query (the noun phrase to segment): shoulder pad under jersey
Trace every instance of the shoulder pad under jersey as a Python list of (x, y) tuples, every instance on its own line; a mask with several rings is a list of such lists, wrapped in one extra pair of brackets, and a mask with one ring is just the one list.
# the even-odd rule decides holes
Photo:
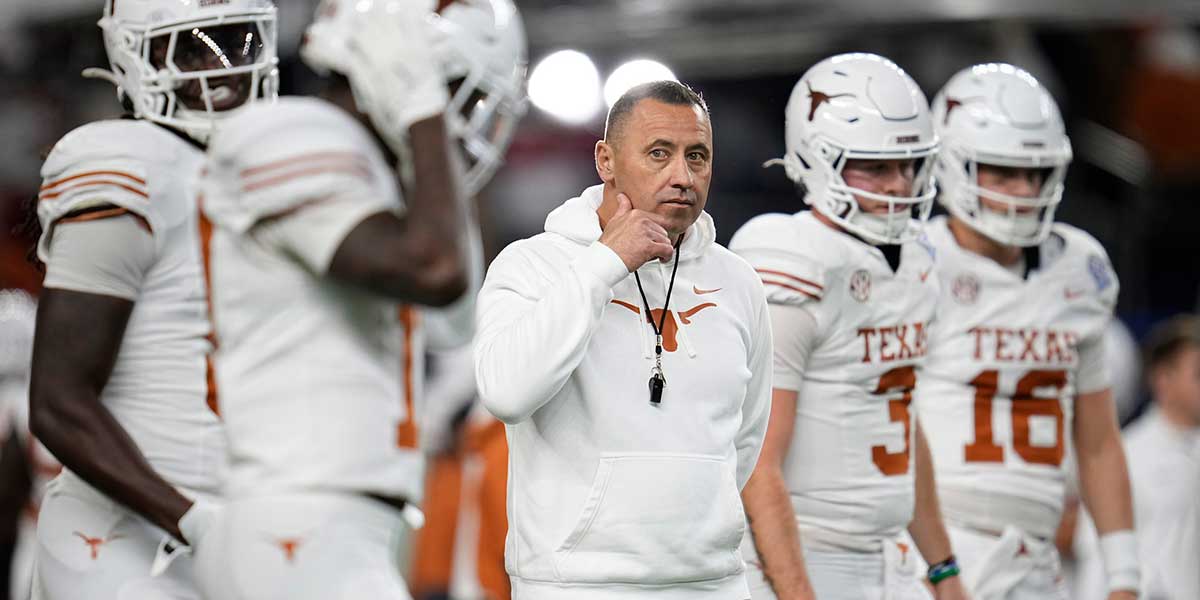
[(219, 225), (240, 233), (264, 219), (281, 215), (340, 194), (359, 195), (377, 202), (380, 195), (396, 195), (395, 188), (381, 180), (390, 173), (376, 144), (364, 126), (344, 111), (325, 101), (313, 98), (281, 98), (276, 104), (255, 104), (224, 123), (210, 142), (208, 164), (201, 182), (205, 214)]
[(127, 119), (94, 122), (75, 129), (57, 143), (44, 163), (41, 173), (43, 184), (39, 193), (37, 212), (44, 232), (38, 246), (39, 256), (45, 261), (54, 224), (68, 214), (111, 205), (114, 210), (133, 213), (144, 220), (158, 239), (158, 233), (180, 222), (191, 214), (194, 201), (192, 186), (196, 176), (190, 169), (200, 164), (200, 150), (165, 128), (145, 121)]
[(819, 253), (815, 251), (813, 240), (802, 231), (802, 225), (795, 215), (772, 213), (757, 216), (746, 223), (734, 235), (730, 243), (730, 249), (746, 260), (762, 279), (768, 302), (777, 304), (800, 305), (822, 299), (827, 281), (826, 269)]
[(1082, 229), (1063, 223), (1055, 223), (1052, 230), (1052, 236), (1057, 236), (1062, 239), (1061, 254), (1054, 262), (1062, 262), (1065, 269), (1066, 283), (1070, 286), (1069, 291), (1076, 288), (1082, 292), (1086, 292), (1110, 311), (1115, 307), (1119, 290), (1119, 282), (1106, 251), (1099, 241)]

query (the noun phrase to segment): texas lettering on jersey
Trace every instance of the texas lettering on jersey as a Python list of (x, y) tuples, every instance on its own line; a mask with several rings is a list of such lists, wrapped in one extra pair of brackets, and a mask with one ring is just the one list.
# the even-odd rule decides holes
[(907, 361), (926, 356), (928, 352), (928, 322), (916, 322), (908, 324), (904, 324), (873, 328), (858, 328), (857, 335), (863, 340), (863, 351), (861, 362), (868, 363), (875, 361), (883, 363), (898, 361)]
[(1049, 329), (1023, 328), (1014, 329), (1001, 327), (976, 326), (966, 331), (974, 340), (973, 360), (984, 362), (1014, 363), (1012, 362), (1058, 365), (1073, 365), (1078, 363), (1077, 345), (1078, 335), (1071, 331)]

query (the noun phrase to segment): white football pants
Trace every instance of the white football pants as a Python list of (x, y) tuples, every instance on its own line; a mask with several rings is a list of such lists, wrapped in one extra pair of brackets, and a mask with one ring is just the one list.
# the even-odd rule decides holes
[(1028, 536), (1016, 528), (1008, 527), (1000, 537), (970, 529), (948, 526), (952, 547), (962, 571), (965, 585), (974, 600), (1068, 600), (1069, 597), (1061, 570), (1060, 558), (1053, 543)]
[(191, 556), (181, 555), (158, 577), (150, 575), (159, 546), (170, 537), (162, 530), (96, 491), (70, 472), (65, 471), (47, 485), (37, 525), (37, 551), (34, 569), (32, 600), (200, 600), (193, 578)]
[(229, 501), (196, 551), (197, 574), (205, 599), (214, 600), (412, 600), (398, 568), (398, 550), (412, 535), (399, 510), (365, 496), (347, 493), (305, 492), (257, 497)]
[[(877, 553), (830, 552), (805, 549), (804, 554), (808, 575), (817, 598), (821, 600), (932, 600), (931, 595), (916, 573), (914, 555), (916, 550), (910, 546), (902, 546), (890, 541), (884, 543), (884, 551)], [(776, 596), (766, 579), (758, 561), (747, 560), (746, 573), (752, 600), (776, 600)], [(744, 551), (744, 556), (755, 556)]]

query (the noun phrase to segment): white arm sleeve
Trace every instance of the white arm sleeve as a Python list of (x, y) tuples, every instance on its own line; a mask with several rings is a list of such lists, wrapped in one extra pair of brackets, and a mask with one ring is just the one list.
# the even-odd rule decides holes
[(774, 341), (774, 388), (795, 391), (799, 391), (810, 355), (817, 344), (819, 333), (818, 323), (812, 313), (803, 306), (779, 304), (770, 304), (769, 309)]
[(282, 216), (264, 222), (260, 225), (261, 233), (273, 242), (275, 246), (294, 256), (311, 271), (319, 275), (325, 275), (338, 248), (354, 228), (370, 216), (391, 209), (382, 202), (367, 201), (349, 194), (339, 194), (301, 207)]
[(156, 257), (155, 243), (152, 235), (134, 215), (126, 214), (121, 216), (78, 222), (61, 222), (57, 224), (50, 245), (44, 284), (46, 287), (116, 297), (132, 301), (136, 300), (146, 273), (153, 264)]
[(1111, 387), (1106, 355), (1105, 333), (1101, 333), (1083, 340), (1078, 344), (1079, 365), (1076, 379), (1077, 383), (1076, 387), (1079, 394), (1085, 394), (1100, 391)]

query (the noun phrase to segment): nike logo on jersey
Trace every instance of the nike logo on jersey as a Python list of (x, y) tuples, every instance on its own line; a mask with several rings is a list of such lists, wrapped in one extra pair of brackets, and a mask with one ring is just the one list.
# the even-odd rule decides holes
[(1083, 289), (1072, 288), (1068, 288), (1064, 290), (1064, 296), (1066, 300), (1072, 300), (1079, 297), (1084, 295), (1087, 290)]
[(968, 335), (974, 336), (974, 349), (973, 358), (979, 361), (1009, 363), (1014, 362), (1028, 362), (1042, 364), (1071, 365), (1077, 362), (1076, 346), (1078, 338), (1074, 332), (1057, 330), (1027, 329), (1011, 329), (999, 327), (975, 327), (968, 330)]
[(863, 339), (864, 351), (861, 362), (868, 363), (875, 361), (885, 363), (901, 360), (909, 360), (925, 356), (928, 350), (927, 345), (928, 338), (927, 323), (918, 322), (877, 328), (859, 328), (856, 334)]
[(724, 288), (717, 288), (709, 290), (703, 290), (693, 285), (693, 292), (697, 295), (704, 295), (714, 293), (722, 290)]

